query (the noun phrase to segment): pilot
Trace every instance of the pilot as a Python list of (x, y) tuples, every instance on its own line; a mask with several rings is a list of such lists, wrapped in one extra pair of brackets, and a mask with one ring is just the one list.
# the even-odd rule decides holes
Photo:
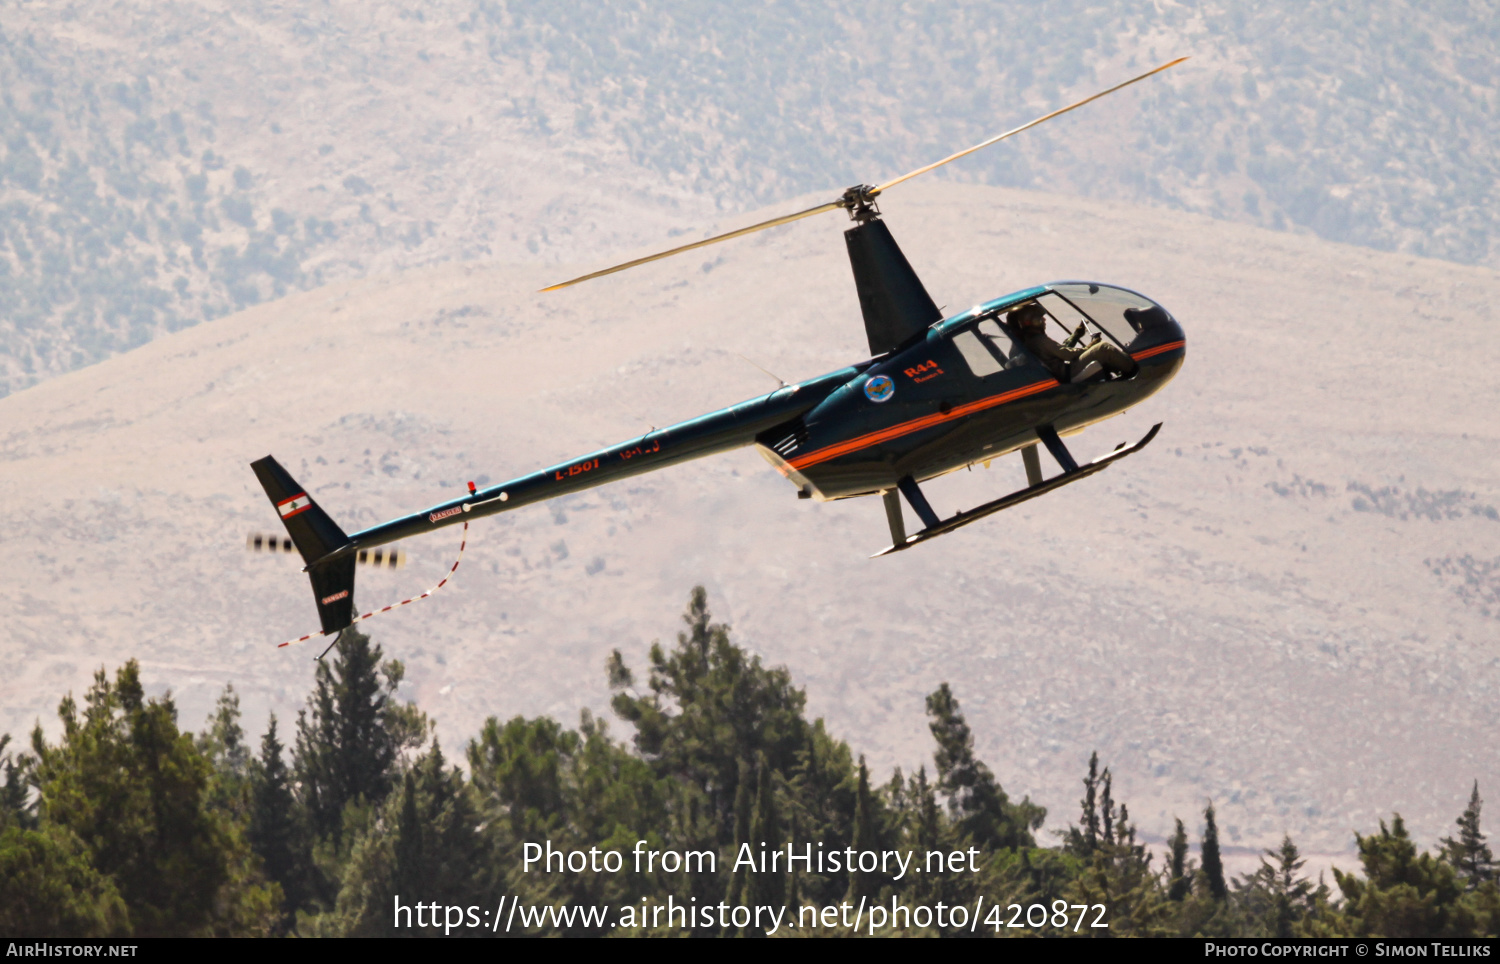
[(1067, 383), (1073, 374), (1083, 371), (1091, 362), (1096, 362), (1107, 372), (1124, 377), (1133, 376), (1140, 367), (1132, 358), (1112, 342), (1096, 334), (1092, 344), (1085, 348), (1074, 347), (1087, 331), (1083, 322), (1063, 344), (1057, 344), (1046, 332), (1046, 314), (1041, 305), (1032, 302), (1010, 312), (1007, 319), (1016, 331), (1021, 342), (1060, 381)]

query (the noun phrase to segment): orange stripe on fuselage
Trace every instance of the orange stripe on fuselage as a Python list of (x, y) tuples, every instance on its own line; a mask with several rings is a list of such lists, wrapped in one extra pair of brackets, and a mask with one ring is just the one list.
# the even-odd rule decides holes
[(1021, 398), (1043, 392), (1060, 385), (1055, 379), (1045, 379), (1016, 389), (953, 408), (948, 413), (939, 413), (911, 420), (814, 451), (787, 463), (792, 469), (800, 469), (821, 463), (858, 450), (950, 421)]
[[(846, 454), (950, 421), (1018, 399), (1039, 393), (1061, 385), (1054, 379), (1045, 379), (1016, 389), (957, 407), (945, 414), (941, 413), (912, 420), (815, 451), (785, 463), (792, 469), (801, 469), (828, 461)], [(1133, 354), (1132, 358), (1138, 361), (1184, 347), (1186, 340), (1179, 340)]]
[(1132, 354), (1132, 358), (1138, 361), (1146, 359), (1164, 353), (1185, 347), (1185, 340), (1179, 340), (1174, 342), (1161, 345), (1145, 350), (1141, 352)]

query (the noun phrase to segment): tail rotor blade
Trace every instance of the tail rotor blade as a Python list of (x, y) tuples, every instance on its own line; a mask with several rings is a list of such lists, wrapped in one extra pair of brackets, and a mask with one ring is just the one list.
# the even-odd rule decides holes
[(283, 553), (295, 553), (296, 549), (292, 540), (288, 537), (266, 534), (256, 533), (248, 536), (246, 543), (247, 549), (254, 552)]
[[(402, 550), (379, 547), (371, 549), (358, 549), (355, 554), (357, 563), (378, 568), (398, 569), (404, 566), (408, 560), (407, 553)], [(246, 542), (247, 549), (253, 552), (280, 554), (295, 554), (297, 550), (291, 538), (271, 534), (255, 533), (248, 536)]]
[(356, 552), (356, 559), (359, 564), (372, 566), (376, 568), (387, 568), (394, 569), (403, 567), (407, 560), (407, 555), (404, 551), (384, 548), (377, 548), (373, 549), (361, 549)]

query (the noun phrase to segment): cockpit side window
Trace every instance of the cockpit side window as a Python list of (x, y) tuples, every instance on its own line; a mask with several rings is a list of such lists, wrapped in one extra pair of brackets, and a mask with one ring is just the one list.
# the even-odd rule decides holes
[(954, 335), (952, 340), (967, 364), (971, 372), (977, 377), (984, 377), (1003, 370), (1003, 363), (999, 361), (987, 350), (973, 330), (964, 330)]
[(977, 330), (985, 343), (995, 355), (1003, 361), (1005, 369), (1009, 370), (1033, 364), (1033, 360), (1020, 346), (1010, 333), (993, 318), (985, 318), (978, 323)]
[(975, 325), (954, 335), (953, 341), (975, 377), (983, 377), (1036, 363), (992, 316), (981, 320)]

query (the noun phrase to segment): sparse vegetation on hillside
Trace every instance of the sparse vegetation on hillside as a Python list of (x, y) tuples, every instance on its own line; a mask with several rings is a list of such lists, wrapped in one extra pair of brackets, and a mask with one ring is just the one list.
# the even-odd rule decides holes
[[(555, 256), (554, 238), (595, 229), (590, 223), (517, 223), (518, 212), (557, 207), (512, 191), (513, 171), (480, 185), (473, 152), (497, 136), (499, 158), (585, 158), (592, 167), (587, 179), (560, 176), (555, 193), (584, 209), (632, 163), (658, 182), (712, 196), (729, 212), (901, 172), (1180, 53), (1193, 62), (1090, 113), (1071, 116), (966, 162), (943, 176), (1144, 202), (1350, 242), (1467, 262), (1500, 264), (1499, 21), (1481, 0), (1436, 3), (1144, 5), (1067, 0), (1038, 4), (991, 2), (727, 5), (693, 0), (605, 5), (514, 0), (447, 0), (413, 9), (391, 4), (320, 8), (242, 7), (226, 18), (183, 7), (17, 10), (0, 36), (0, 356), (0, 394), (320, 278), (317, 254), (338, 242), (338, 272), (358, 273), (374, 259)], [(457, 99), (483, 105), (486, 115), (445, 114)]]
[(266, 210), (255, 189), (255, 175), (215, 153), (215, 109), (205, 100), (188, 110), (158, 101), (160, 80), (79, 76), (30, 36), (0, 36), (0, 137), (5, 148), (0, 160), (0, 345), (10, 365), (0, 366), (0, 394), (145, 343), (153, 337), (280, 295), (305, 282), (300, 265), (305, 248), (318, 242), (316, 223), (302, 224), (284, 210)]
[(1427, 567), (1467, 605), (1477, 608), (1485, 615), (1500, 618), (1500, 556), (1493, 559), (1476, 558), (1472, 553), (1460, 556), (1426, 560)]
[(767, 204), (793, 193), (886, 176), (930, 160), (1177, 55), (1193, 54), (1193, 63), (1101, 108), (1105, 117), (1074, 116), (970, 161), (952, 175), (1012, 186), (1145, 201), (1270, 227), (1308, 229), (1326, 238), (1468, 262), (1496, 258), (1500, 26), (1485, 3), (1143, 5), (1074, 0), (1037, 4), (980, 2), (730, 6), (696, 2), (584, 6), (517, 0), (476, 0), (476, 15), (464, 27), (483, 34), (491, 57), (537, 60), (569, 84), (578, 110), (570, 117), (549, 116), (533, 98), (514, 97), (511, 108), (533, 119), (537, 131), (591, 138), (610, 131), (638, 161), (709, 191), (735, 190)]

